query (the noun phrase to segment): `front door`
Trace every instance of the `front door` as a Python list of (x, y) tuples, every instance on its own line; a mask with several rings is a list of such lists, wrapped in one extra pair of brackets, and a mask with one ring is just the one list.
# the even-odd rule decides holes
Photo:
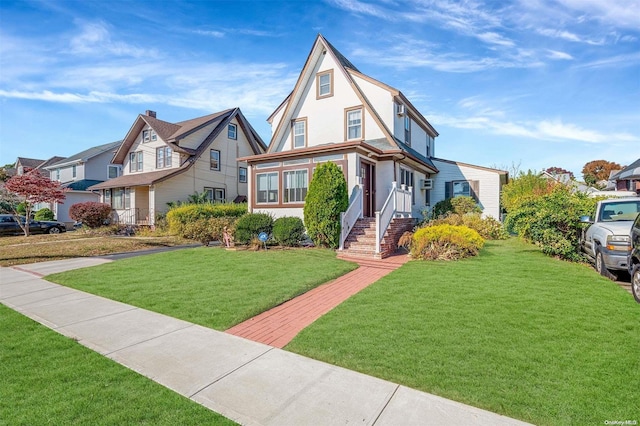
[(363, 217), (373, 217), (375, 213), (375, 166), (376, 165), (362, 161), (360, 163), (360, 176), (362, 180), (363, 198)]

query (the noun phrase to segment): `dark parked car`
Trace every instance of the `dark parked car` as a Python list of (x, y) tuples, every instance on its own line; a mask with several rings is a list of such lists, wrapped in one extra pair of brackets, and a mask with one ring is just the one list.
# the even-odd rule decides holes
[(633, 223), (630, 233), (631, 251), (628, 257), (627, 263), (631, 277), (631, 286), (634, 297), (639, 304), (640, 302), (640, 213)]
[[(22, 235), (24, 232), (17, 221), (19, 220), (23, 225), (26, 219), (22, 216), (17, 216), (9, 214), (0, 214), (0, 235)], [(29, 220), (29, 234), (40, 234), (44, 233), (55, 234), (67, 231), (64, 223), (55, 221), (43, 221)]]

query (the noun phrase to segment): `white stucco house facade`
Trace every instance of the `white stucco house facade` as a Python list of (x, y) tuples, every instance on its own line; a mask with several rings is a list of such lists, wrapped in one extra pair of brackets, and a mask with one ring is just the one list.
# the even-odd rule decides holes
[(437, 131), (400, 91), (362, 73), (322, 36), (318, 35), (292, 91), (268, 118), (272, 128), (272, 138), (266, 153), (241, 158), (249, 167), (249, 210), (269, 213), (275, 216), (303, 216), (304, 198), (315, 167), (325, 161), (333, 161), (343, 170), (348, 186), (350, 204), (343, 227), (345, 240), (358, 219), (377, 218), (377, 235), (380, 241), (393, 218), (408, 217), (417, 218), (439, 201), (451, 196), (466, 195), (474, 197), (483, 209), (485, 215), (500, 219), (500, 189), (508, 180), (508, 172), (443, 159), (435, 158)]
[(189, 196), (196, 193), (206, 193), (209, 200), (213, 202), (246, 201), (248, 190), (248, 165), (237, 158), (264, 153), (266, 146), (238, 107), (208, 115), (175, 123), (158, 119), (154, 110), (139, 115), (116, 151), (111, 162), (121, 167), (123, 175), (88, 188), (100, 193), (102, 201), (111, 205), (114, 212), (113, 218), (119, 223), (130, 225), (155, 225), (156, 215), (167, 212), (169, 203), (188, 200)]

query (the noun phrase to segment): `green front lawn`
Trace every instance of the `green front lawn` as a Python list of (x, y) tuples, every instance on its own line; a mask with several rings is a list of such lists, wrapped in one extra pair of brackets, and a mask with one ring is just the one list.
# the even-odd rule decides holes
[(254, 252), (248, 251), (229, 251), (219, 248), (200, 247), (125, 259), (97, 266), (46, 276), (47, 280), (215, 329), (224, 330), (356, 268), (356, 264), (337, 259), (334, 251), (320, 249), (272, 250)]
[(27, 318), (0, 304), (0, 424), (9, 425), (163, 425), (231, 425), (233, 422), (170, 390)]
[(488, 242), (479, 257), (457, 262), (411, 262), (354, 296), (307, 328), (287, 346), (288, 350), (536, 424), (594, 425), (617, 420), (640, 420), (640, 307), (624, 289), (598, 275), (588, 266), (560, 261), (544, 256), (534, 247), (515, 240)]

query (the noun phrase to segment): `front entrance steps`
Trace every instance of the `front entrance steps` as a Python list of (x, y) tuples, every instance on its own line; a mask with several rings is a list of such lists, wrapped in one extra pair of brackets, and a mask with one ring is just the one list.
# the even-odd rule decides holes
[(339, 252), (340, 256), (367, 258), (374, 259), (383, 259), (390, 256), (396, 251), (398, 241), (404, 232), (412, 230), (416, 223), (416, 219), (412, 218), (393, 218), (380, 244), (380, 253), (376, 253), (376, 243), (375, 218), (359, 218), (355, 224), (344, 244), (344, 249)]

